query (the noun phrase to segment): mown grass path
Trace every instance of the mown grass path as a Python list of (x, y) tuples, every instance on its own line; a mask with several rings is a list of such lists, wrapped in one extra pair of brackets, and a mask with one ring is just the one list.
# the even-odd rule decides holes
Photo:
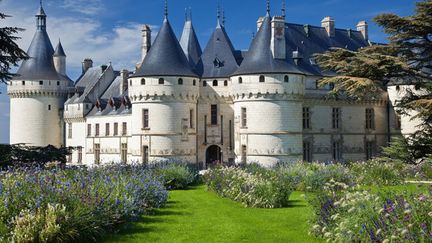
[(309, 226), (307, 222), (311, 212), (300, 193), (296, 192), (291, 195), (291, 204), (288, 208), (276, 209), (263, 209), (245, 208), (240, 204), (227, 199), (218, 197), (215, 193), (207, 191), (205, 186), (197, 186), (189, 189), (170, 192), (169, 202), (164, 208), (153, 211), (151, 216), (145, 216), (141, 221), (128, 226), (115, 235), (108, 236), (105, 242), (320, 242), (317, 239), (307, 234)]

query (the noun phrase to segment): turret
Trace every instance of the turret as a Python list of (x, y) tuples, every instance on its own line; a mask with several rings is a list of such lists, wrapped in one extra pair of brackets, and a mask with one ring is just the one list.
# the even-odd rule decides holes
[(186, 15), (186, 18), (181, 38), (180, 39), (180, 44), (192, 68), (195, 68), (201, 56), (202, 52), (201, 47), (198, 41), (192, 22), (191, 14), (190, 13)]
[(64, 76), (66, 75), (66, 55), (63, 48), (61, 43), (59, 39), (59, 42), (54, 53), (53, 58), (54, 63), (56, 71), (60, 74)]

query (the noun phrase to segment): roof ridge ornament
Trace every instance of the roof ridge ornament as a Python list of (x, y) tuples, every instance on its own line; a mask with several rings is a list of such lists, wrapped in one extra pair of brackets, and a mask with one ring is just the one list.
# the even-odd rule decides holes
[(286, 16), (286, 0), (282, 0), (282, 16), (285, 20)]
[(220, 21), (221, 23), (220, 19), (221, 21), (221, 15), (220, 6), (218, 3), (217, 10), (217, 27), (220, 27), (221, 26)]
[(265, 15), (270, 16), (270, 0), (267, 0), (266, 6), (267, 4), (267, 10), (266, 8), (267, 14)]
[(164, 13), (164, 17), (166, 21), (168, 18), (168, 2), (169, 1), (165, 0)]

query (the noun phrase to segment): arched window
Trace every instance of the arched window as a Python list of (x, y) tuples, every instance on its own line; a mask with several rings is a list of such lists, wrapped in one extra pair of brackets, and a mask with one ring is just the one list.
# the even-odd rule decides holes
[(194, 78), (193, 82), (193, 86), (196, 86), (196, 80)]
[(204, 80), (203, 83), (203, 87), (206, 87), (207, 85), (207, 81)]
[(284, 77), (284, 82), (287, 82), (285, 83), (289, 82), (289, 77), (290, 76), (286, 75)]
[(159, 78), (159, 84), (164, 84), (164, 80), (165, 82), (164, 78)]
[(178, 80), (178, 85), (183, 85), (183, 80), (184, 79), (180, 78)]
[(212, 86), (213, 85), (214, 86), (218, 86), (218, 80), (213, 80)]
[(243, 80), (242, 77), (239, 77), (238, 79), (238, 83), (241, 84), (242, 84)]
[(228, 86), (228, 81), (226, 80), (224, 80), (224, 86)]
[(259, 82), (265, 82), (265, 78), (262, 74), (259, 78)]
[(145, 85), (146, 83), (146, 81), (143, 77), (141, 80), (141, 85)]

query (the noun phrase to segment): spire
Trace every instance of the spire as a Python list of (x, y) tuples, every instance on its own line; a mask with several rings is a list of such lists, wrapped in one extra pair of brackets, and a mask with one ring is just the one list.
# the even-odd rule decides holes
[(168, 18), (168, 2), (169, 1), (165, 0), (164, 15), (165, 20), (169, 19)]
[(180, 40), (180, 45), (182, 48), (191, 66), (191, 67), (195, 68), (196, 64), (197, 64), (202, 53), (201, 47), (198, 41), (192, 22), (192, 20), (186, 20), (184, 26), (182, 34)]
[(221, 14), (220, 7), (218, 4), (217, 9), (217, 27), (220, 27), (221, 26), (220, 21), (221, 23), (220, 18), (221, 20)]
[(66, 55), (62, 46), (60, 39), (59, 38), (58, 44), (56, 48), (53, 56), (62, 56), (66, 57)]
[(285, 20), (286, 14), (286, 4), (285, 0), (282, 0), (282, 16)]
[(267, 14), (265, 15), (270, 16), (270, 0), (267, 0), (267, 11), (266, 9), (267, 13)]
[(46, 30), (46, 17), (47, 17), (43, 8), (42, 4), (42, 0), (40, 0), (40, 5), (38, 13), (36, 14), (37, 28), (39, 30)]

